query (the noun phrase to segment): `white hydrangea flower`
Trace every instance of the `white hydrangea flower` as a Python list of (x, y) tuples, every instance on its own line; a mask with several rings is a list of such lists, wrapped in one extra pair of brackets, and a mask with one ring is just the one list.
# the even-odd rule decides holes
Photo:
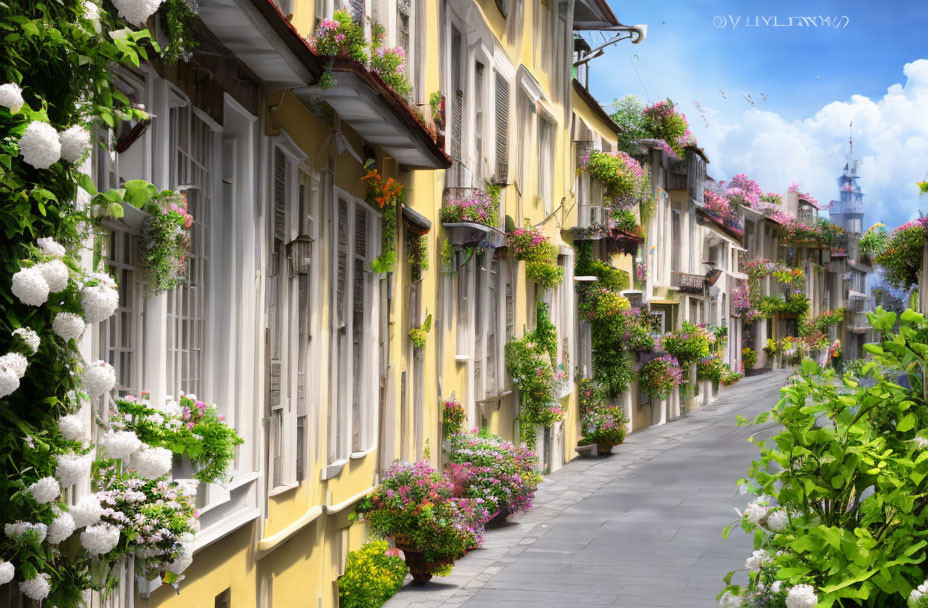
[(92, 23), (92, 24), (97, 34), (101, 32), (99, 7), (95, 3), (90, 0), (84, 0), (83, 5), (85, 18)]
[(69, 507), (69, 512), (74, 520), (76, 527), (79, 528), (95, 524), (99, 521), (103, 513), (103, 510), (98, 497), (95, 495), (85, 495), (78, 500), (77, 504), (73, 505)]
[(10, 582), (14, 577), (15, 573), (15, 569), (12, 563), (5, 561), (0, 561), (0, 585), (4, 585)]
[(51, 325), (56, 334), (66, 340), (78, 339), (83, 335), (86, 325), (84, 320), (79, 314), (63, 312), (57, 314)]
[(741, 608), (742, 604), (742, 599), (740, 596), (734, 595), (729, 591), (726, 591), (724, 595), (720, 598), (720, 608)]
[(37, 601), (43, 600), (50, 593), (50, 575), (43, 573), (37, 574), (35, 578), (20, 583), (19, 588), (22, 593), (31, 599)]
[(36, 266), (42, 274), (48, 286), (50, 293), (57, 293), (62, 291), (67, 288), (69, 279), (69, 272), (67, 266), (60, 260), (55, 260), (41, 263)]
[(928, 438), (926, 438), (921, 436), (917, 436), (912, 440), (918, 449), (923, 449), (928, 447)]
[(106, 449), (107, 454), (110, 458), (121, 459), (128, 457), (138, 450), (142, 445), (142, 443), (133, 431), (114, 431), (110, 430), (99, 439), (98, 445)]
[(35, 531), (38, 536), (39, 542), (43, 542), (47, 534), (47, 526), (42, 523), (33, 524), (28, 522), (20, 521), (5, 524), (4, 531), (7, 536), (13, 540), (18, 540), (27, 532), (31, 530)]
[(766, 527), (773, 532), (779, 532), (785, 529), (789, 523), (789, 517), (785, 510), (781, 509), (775, 509), (768, 513), (766, 523)]
[(102, 555), (108, 553), (114, 549), (119, 542), (120, 534), (120, 530), (116, 526), (106, 523), (99, 523), (87, 527), (80, 535), (81, 544), (88, 552), (91, 556)]
[(48, 123), (33, 120), (27, 127), (19, 143), (20, 154), (26, 163), (37, 169), (46, 169), (59, 160), (61, 153), (61, 146), (58, 136), (58, 132)]
[(12, 113), (17, 113), (24, 105), (24, 100), (20, 86), (14, 83), (0, 84), (0, 105), (9, 108)]
[(91, 470), (95, 457), (95, 450), (85, 454), (68, 453), (56, 455), (57, 466), (56, 469), (56, 476), (63, 487), (69, 487), (82, 480), (90, 477)]
[(37, 245), (43, 254), (49, 257), (62, 259), (66, 253), (65, 247), (50, 237), (41, 237), (36, 240)]
[(8, 369), (13, 371), (20, 379), (25, 375), (28, 364), (26, 357), (21, 354), (13, 352), (0, 356), (0, 369)]
[(129, 23), (136, 26), (143, 26), (149, 17), (157, 11), (163, 0), (112, 0), (113, 4), (116, 8), (120, 17), (124, 19)]
[(118, 305), (119, 299), (118, 291), (115, 288), (105, 284), (87, 285), (82, 289), (82, 305), (86, 321), (93, 323), (104, 321), (114, 313)]
[(924, 595), (928, 594), (928, 580), (927, 580), (911, 591), (908, 601), (909, 605), (916, 608), (920, 600)]
[(83, 378), (84, 388), (91, 398), (97, 397), (112, 390), (115, 385), (116, 379), (115, 371), (112, 365), (101, 360), (98, 360), (88, 365), (84, 372)]
[(47, 539), (50, 544), (58, 544), (69, 538), (76, 529), (75, 522), (71, 514), (67, 512), (62, 512), (56, 516), (49, 527)]
[(70, 441), (81, 441), (85, 439), (87, 435), (86, 429), (84, 424), (79, 415), (69, 414), (60, 418), (58, 422), (59, 430), (65, 438)]
[(769, 510), (770, 497), (764, 495), (757, 498), (748, 505), (744, 513), (744, 517), (754, 524), (758, 524), (767, 514)]
[(18, 389), (20, 382), (19, 376), (13, 370), (7, 369), (0, 369), (0, 398), (3, 398), (13, 393)]
[(177, 486), (178, 492), (192, 501), (196, 498), (200, 481), (194, 478), (185, 478), (183, 479), (174, 479), (175, 483)]
[(72, 163), (77, 162), (83, 156), (90, 144), (90, 134), (88, 130), (79, 125), (74, 125), (59, 134), (59, 139), (61, 146), (61, 158)]
[(61, 490), (58, 482), (54, 477), (48, 476), (40, 479), (28, 487), (28, 491), (39, 504), (46, 504), (52, 502), (60, 496)]
[(172, 451), (166, 448), (158, 447), (153, 447), (143, 444), (140, 450), (133, 454), (130, 461), (132, 468), (136, 471), (139, 476), (149, 479), (155, 479), (163, 476), (169, 473), (171, 469), (173, 455)]
[(779, 593), (782, 587), (782, 581), (779, 581), (779, 580), (774, 582), (771, 586), (771, 592), (775, 594)]
[(188, 568), (193, 562), (193, 548), (187, 543), (181, 545), (178, 557), (167, 565), (167, 569), (174, 574), (180, 574)]
[(29, 267), (21, 269), (12, 276), (12, 292), (22, 303), (32, 306), (39, 306), (43, 304), (47, 301), (49, 293), (49, 287), (41, 271), (36, 267)]
[(15, 336), (19, 336), (22, 341), (29, 347), (33, 355), (37, 352), (41, 342), (39, 335), (33, 329), (26, 327), (22, 327), (11, 332)]
[(745, 566), (748, 570), (755, 571), (759, 571), (761, 567), (770, 562), (771, 558), (766, 550), (761, 549), (753, 551), (752, 555), (745, 561)]
[(799, 584), (789, 590), (786, 600), (786, 608), (814, 608), (818, 602), (818, 598), (813, 587), (807, 584)]

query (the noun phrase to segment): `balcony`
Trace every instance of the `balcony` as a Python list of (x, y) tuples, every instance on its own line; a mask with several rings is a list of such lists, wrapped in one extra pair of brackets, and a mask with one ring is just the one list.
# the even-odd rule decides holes
[(705, 283), (705, 277), (700, 274), (693, 274), (676, 271), (672, 271), (671, 276), (671, 285), (676, 288), (682, 293), (703, 294)]

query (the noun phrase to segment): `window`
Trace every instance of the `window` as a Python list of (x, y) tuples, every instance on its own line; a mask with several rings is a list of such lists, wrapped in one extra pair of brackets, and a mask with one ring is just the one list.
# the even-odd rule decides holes
[[(518, 148), (518, 173), (519, 189), (524, 197), (526, 192), (528, 177), (528, 159), (530, 155), (529, 148), (531, 144), (533, 123), (532, 121), (533, 107), (533, 103), (524, 92), (520, 92), (518, 96), (518, 102), (519, 138), (517, 138), (521, 143)], [(519, 218), (516, 218), (518, 223)]]
[(474, 94), (474, 107), (475, 111), (474, 120), (474, 151), (473, 170), (478, 183), (482, 183), (484, 174), (484, 148), (483, 144), (484, 134), (484, 77), (485, 69), (483, 64), (479, 61), (475, 63), (474, 81), (475, 85)]
[(170, 148), (172, 156), (170, 181), (172, 188), (183, 191), (186, 196), (189, 210), (195, 221), (190, 229), (191, 239), (190, 251), (187, 257), (186, 280), (182, 285), (167, 294), (167, 388), (172, 394), (189, 393), (209, 399), (203, 392), (206, 369), (205, 350), (208, 336), (206, 330), (209, 315), (210, 261), (210, 235), (213, 179), (211, 174), (214, 148), (214, 134), (205, 122), (198, 117), (189, 106), (171, 107), (169, 120)]
[(554, 129), (552, 124), (543, 117), (539, 117), (538, 126), (538, 196), (542, 198), (546, 215), (552, 211), (553, 193), (552, 182), (554, 169), (553, 146)]
[(139, 293), (141, 289), (137, 264), (138, 236), (127, 229), (118, 229), (114, 226), (111, 230), (103, 251), (109, 273), (116, 278), (119, 289), (119, 304), (115, 314), (99, 325), (99, 345), (101, 357), (115, 368), (117, 381), (116, 388), (120, 394), (138, 394), (141, 387), (140, 366), (141, 299)]
[(678, 271), (682, 269), (682, 251), (683, 249), (681, 239), (681, 217), (680, 212), (676, 210), (672, 210), (671, 221), (671, 236), (670, 245), (673, 249), (672, 258), (672, 265), (671, 270)]
[(379, 291), (376, 278), (371, 269), (371, 262), (378, 254), (379, 216), (364, 202), (343, 194), (337, 198), (334, 240), (337, 244), (333, 270), (335, 275), (333, 300), (336, 309), (331, 362), (333, 374), (334, 412), (330, 417), (330, 463), (346, 459), (351, 453), (365, 451), (372, 447), (374, 422), (380, 387), (378, 353)]
[(495, 102), (495, 158), (496, 163), (495, 178), (498, 183), (508, 183), (509, 157), (509, 143), (508, 136), (509, 120), (510, 86), (508, 82), (498, 71), (496, 75)]
[(452, 159), (460, 163), (462, 159), (462, 137), (464, 112), (463, 108), (464, 98), (463, 90), (462, 57), (463, 43), (461, 34), (457, 29), (452, 27), (451, 44), (451, 89), (450, 93), (451, 117), (450, 152)]

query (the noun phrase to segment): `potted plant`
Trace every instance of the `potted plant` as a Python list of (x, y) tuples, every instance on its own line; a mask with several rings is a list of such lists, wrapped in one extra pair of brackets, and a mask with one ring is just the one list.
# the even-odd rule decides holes
[(461, 557), (469, 548), (477, 546), (482, 542), (483, 524), (489, 514), (470, 500), (453, 496), (451, 483), (427, 463), (412, 463), (405, 462), (395, 464), (387, 470), (380, 486), (373, 494), (357, 504), (356, 512), (365, 515), (372, 532), (382, 537), (393, 537), (396, 547), (402, 550), (415, 584), (425, 584), (434, 574), (443, 575), (449, 574), (455, 560)]
[(713, 394), (717, 394), (722, 377), (725, 371), (725, 365), (718, 355), (711, 355), (699, 361), (696, 368), (698, 381), (710, 381), (712, 385)]
[(464, 425), (465, 419), (465, 410), (462, 404), (452, 397), (452, 398), (444, 401), (442, 409), (442, 426), (443, 436), (446, 440), (460, 433)]
[(641, 387), (651, 396), (660, 399), (666, 399), (674, 388), (682, 384), (682, 370), (676, 358), (669, 354), (665, 354), (644, 364), (639, 372)]
[(484, 431), (474, 435), (459, 435), (452, 437), (446, 475), (451, 482), (456, 496), (477, 501), (489, 512), (487, 523), (503, 523), (510, 514), (526, 511), (531, 508), (535, 492), (541, 477), (535, 470), (537, 459), (536, 455), (524, 445), (514, 445)]
[(582, 434), (580, 445), (596, 444), (599, 456), (610, 455), (613, 447), (622, 443), (626, 434), (625, 424), (629, 421), (621, 407), (606, 407), (600, 406), (587, 413), (581, 420), (581, 430)]
[(742, 351), (742, 360), (745, 373), (749, 373), (753, 368), (756, 363), (757, 359), (757, 353), (753, 349), (745, 347)]

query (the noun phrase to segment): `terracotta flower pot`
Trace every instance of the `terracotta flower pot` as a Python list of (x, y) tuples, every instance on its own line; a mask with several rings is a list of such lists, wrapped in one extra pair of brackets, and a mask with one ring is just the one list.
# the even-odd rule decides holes
[(486, 522), (485, 527), (487, 529), (492, 529), (502, 527), (506, 522), (508, 517), (511, 513), (507, 506), (498, 511), (496, 515)]
[(610, 441), (602, 441), (596, 443), (597, 447), (598, 455), (602, 456), (612, 455), (612, 449), (616, 444)]
[(447, 562), (430, 562), (425, 559), (424, 552), (418, 550), (416, 547), (404, 544), (398, 537), (395, 543), (397, 548), (403, 551), (406, 563), (413, 578), (413, 585), (423, 585), (430, 581), (434, 572), (447, 564)]

